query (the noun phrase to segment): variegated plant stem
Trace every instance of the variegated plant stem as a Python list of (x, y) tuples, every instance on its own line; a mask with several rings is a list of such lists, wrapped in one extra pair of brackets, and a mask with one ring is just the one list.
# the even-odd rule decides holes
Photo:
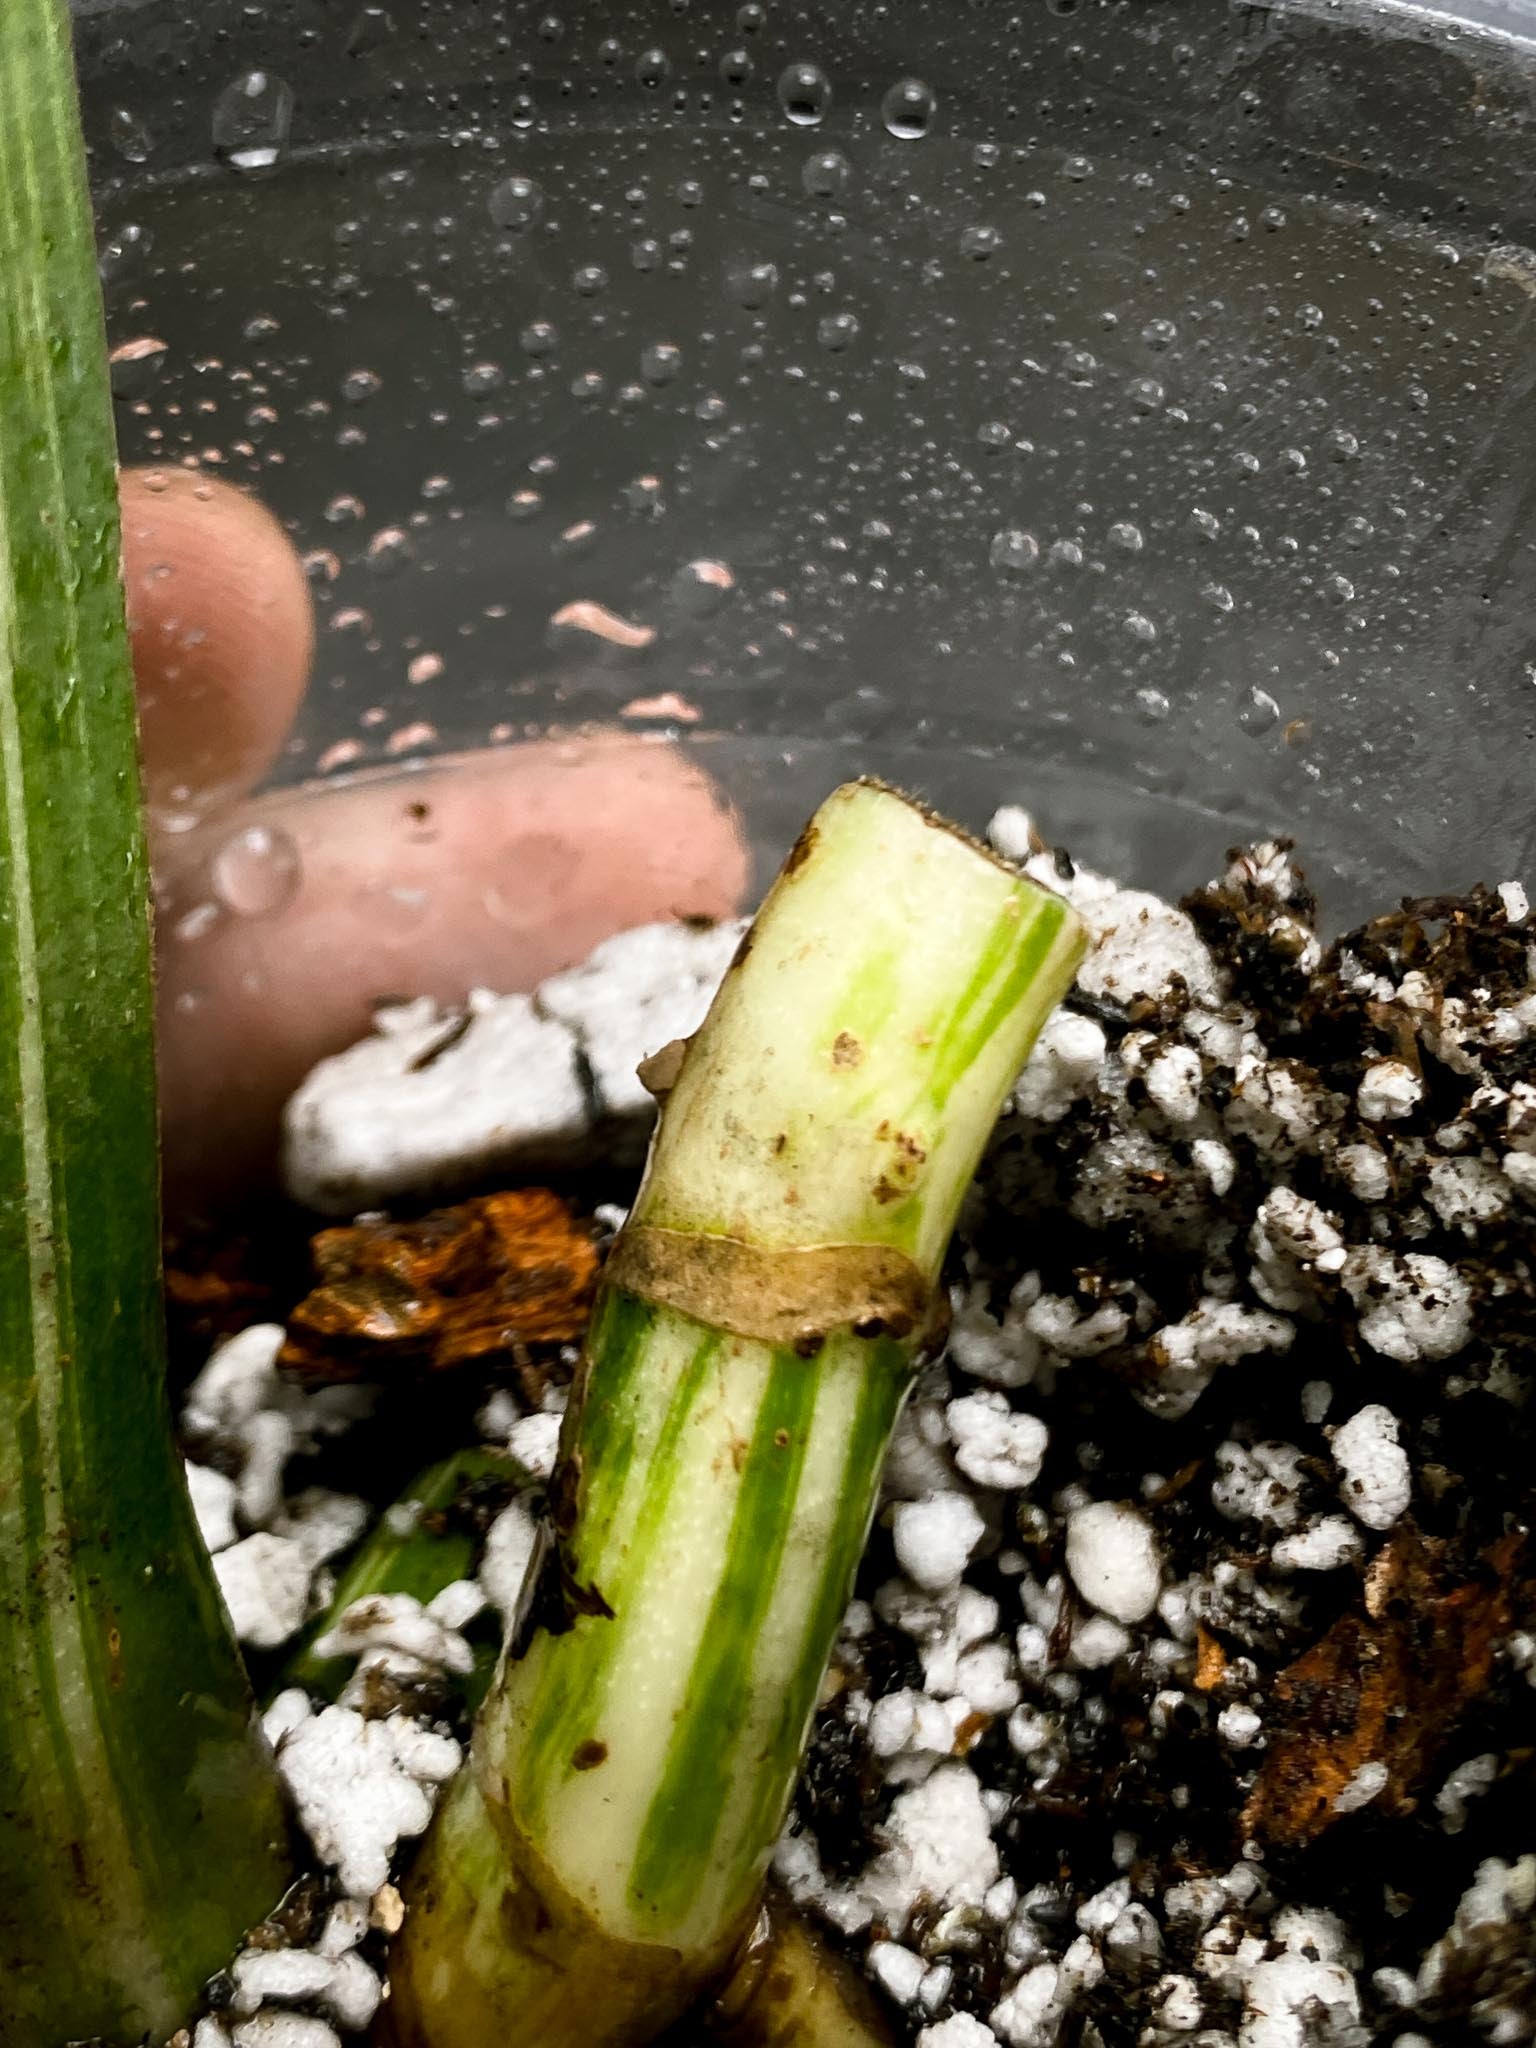
[(750, 1923), (872, 1512), (884, 1451), (909, 1383), (955, 1216), (999, 1107), (1078, 960), (1082, 936), (1068, 907), (929, 813), (879, 785), (852, 784), (829, 798), (791, 855), (675, 1076), (637, 1203), (607, 1271), (562, 1443), (546, 1569), (482, 1714), (470, 1767), (447, 1800), (415, 1875), (394, 1977), (394, 2037), (414, 2048), (578, 2042), (585, 2048), (649, 2040), (723, 1970)]
[[(728, 2048), (895, 2048), (894, 2035), (862, 1972), (813, 1933), (786, 1898), (771, 1892), (726, 1981), (689, 2020), (696, 2036)], [(318, 1656), (313, 1645), (359, 1600), (405, 1593), (426, 1604), (471, 1569), (478, 1545), (467, 1520), (453, 1512), (470, 1492), (531, 1482), (505, 1453), (469, 1447), (418, 1473), (393, 1510), (381, 1517), (341, 1574), (326, 1612), (316, 1620), (277, 1682), (335, 1699), (356, 1659)], [(459, 1682), (460, 1697), (473, 1708), (483, 1698), (490, 1676), (477, 1643), (475, 1668)]]
[(0, 2039), (7, 2048), (57, 2048), (62, 2041), (161, 2042), (189, 2015), (203, 1981), (280, 1897), (288, 1875), (276, 1784), (174, 1453), (164, 1388), (149, 930), (130, 673), (120, 583), (116, 482), (104, 338), (64, 0), (0, 0)]

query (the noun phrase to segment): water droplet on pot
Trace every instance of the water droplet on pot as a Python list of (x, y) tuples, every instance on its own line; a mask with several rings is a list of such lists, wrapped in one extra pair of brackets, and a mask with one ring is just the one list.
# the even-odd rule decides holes
[(178, 943), (194, 944), (209, 934), (221, 921), (222, 913), (219, 905), (211, 901), (204, 901), (194, 906), (179, 917), (172, 927), (172, 935)]
[(731, 297), (743, 308), (751, 310), (759, 309), (769, 301), (778, 285), (779, 277), (777, 266), (769, 261), (736, 266), (728, 273), (727, 286)]
[(962, 230), (959, 243), (960, 252), (974, 261), (986, 261), (1001, 248), (1003, 239), (1001, 233), (996, 227), (987, 225), (971, 225)]
[(916, 140), (926, 134), (936, 112), (937, 101), (934, 91), (923, 80), (908, 76), (893, 84), (884, 96), (881, 107), (882, 120), (888, 132), (897, 139)]
[(362, 404), (375, 395), (382, 387), (382, 378), (371, 369), (359, 368), (348, 373), (343, 379), (340, 387), (343, 399), (350, 404)]
[(1115, 522), (1109, 529), (1108, 537), (1111, 544), (1121, 551), (1132, 554), (1141, 552), (1145, 545), (1144, 536), (1140, 528), (1131, 521)]
[(153, 239), (149, 230), (133, 223), (127, 223), (113, 232), (100, 247), (98, 258), (98, 272), (104, 282), (112, 282), (129, 273), (148, 256), (153, 246)]
[(817, 324), (817, 340), (823, 348), (834, 353), (842, 352), (851, 346), (858, 337), (860, 330), (860, 325), (856, 315), (848, 310), (824, 316)]
[(379, 530), (370, 540), (366, 554), (367, 567), (377, 576), (389, 577), (398, 573), (415, 558), (415, 548), (407, 532), (402, 527), (392, 526)]
[(847, 157), (839, 150), (828, 149), (815, 152), (806, 159), (801, 171), (802, 188), (808, 196), (820, 198), (837, 198), (846, 193), (851, 177), (851, 166)]
[(526, 354), (538, 358), (548, 355), (556, 346), (559, 338), (557, 328), (548, 321), (539, 320), (530, 323), (522, 329), (519, 338), (520, 345)]
[(524, 230), (536, 220), (542, 209), (543, 197), (541, 189), (533, 179), (521, 174), (515, 174), (498, 183), (489, 194), (488, 205), (490, 215), (495, 225), (505, 230), (516, 232)]
[(280, 827), (250, 825), (231, 836), (216, 852), (211, 867), (212, 886), (220, 902), (235, 914), (248, 917), (271, 916), (288, 905), (297, 893), (302, 875), (301, 857), (293, 838)]
[(779, 103), (788, 119), (797, 126), (815, 126), (823, 119), (831, 102), (832, 90), (830, 82), (819, 66), (808, 62), (799, 62), (788, 65), (780, 76), (777, 87)]
[(119, 107), (114, 109), (110, 118), (110, 135), (114, 149), (127, 162), (141, 164), (147, 161), (151, 151), (151, 139), (147, 128), (128, 108)]
[(212, 138), (217, 153), (235, 170), (250, 173), (274, 167), (288, 143), (294, 108), (293, 89), (280, 77), (262, 70), (249, 70), (230, 84), (216, 100), (212, 120)]
[(665, 509), (662, 479), (658, 476), (648, 473), (632, 480), (624, 486), (622, 495), (631, 510), (647, 517), (660, 517)]
[(112, 396), (122, 401), (143, 398), (152, 390), (166, 364), (169, 352), (167, 344), (157, 337), (141, 336), (114, 347), (109, 355)]
[(1165, 721), (1170, 714), (1171, 706), (1169, 698), (1162, 690), (1152, 687), (1144, 687), (1136, 691), (1134, 699), (1140, 719), (1148, 725), (1155, 725)]
[(682, 366), (682, 352), (676, 344), (658, 342), (647, 345), (641, 352), (641, 373), (646, 382), (659, 387), (674, 381)]
[(659, 89), (671, 76), (671, 63), (665, 51), (657, 46), (642, 51), (635, 61), (634, 74), (637, 82), (649, 90)]
[(1130, 638), (1142, 644), (1154, 644), (1158, 638), (1158, 630), (1154, 622), (1144, 614), (1134, 610), (1126, 614), (1123, 623), (1123, 628)]
[(1014, 528), (1004, 528), (995, 533), (990, 543), (989, 558), (991, 565), (1001, 574), (1019, 574), (1031, 568), (1039, 559), (1040, 551), (1037, 539), (1025, 530)]
[(672, 590), (681, 610), (694, 617), (704, 617), (718, 611), (728, 600), (735, 587), (735, 576), (726, 563), (716, 560), (699, 559), (687, 563), (673, 579)]
[(467, 367), (462, 376), (462, 387), (467, 394), (473, 396), (484, 396), (499, 388), (505, 379), (501, 365), (488, 360), (475, 363)]

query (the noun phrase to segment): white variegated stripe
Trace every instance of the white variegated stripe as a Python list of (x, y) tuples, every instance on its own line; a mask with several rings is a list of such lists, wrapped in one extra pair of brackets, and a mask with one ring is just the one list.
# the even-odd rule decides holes
[[(541, 1853), (574, 1896), (590, 1902), (608, 1928), (633, 1934), (628, 1892), (634, 1849), (658, 1784), (689, 1689), (711, 1601), (724, 1565), (740, 1481), (732, 1466), (732, 1445), (750, 1440), (773, 1354), (745, 1340), (731, 1341), (687, 1418), (666, 1496), (648, 1504), (662, 1519), (658, 1543), (638, 1584), (626, 1581), (622, 1544), (604, 1546), (614, 1586), (615, 1617), (582, 1624), (600, 1636), (605, 1649), (600, 1695), (583, 1702), (568, 1723), (570, 1738), (557, 1779), (537, 1786), (538, 1810), (529, 1815)], [(698, 1327), (667, 1315), (661, 1338), (669, 1354), (694, 1348)], [(569, 1768), (569, 1759), (587, 1739), (606, 1745), (606, 1760), (585, 1771)], [(670, 1383), (675, 1366), (646, 1376), (653, 1387)], [(514, 1806), (521, 1809), (523, 1796), (514, 1772)], [(633, 1472), (643, 1487), (646, 1467), (637, 1459)], [(666, 1931), (650, 1928), (648, 1937), (666, 1939)]]

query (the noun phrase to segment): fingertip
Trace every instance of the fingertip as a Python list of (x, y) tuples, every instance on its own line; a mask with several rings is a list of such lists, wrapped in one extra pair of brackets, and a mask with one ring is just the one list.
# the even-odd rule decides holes
[[(380, 998), (423, 995), (456, 1004), (476, 985), (507, 992), (531, 988), (622, 928), (680, 917), (724, 917), (742, 907), (751, 866), (737, 820), (706, 771), (679, 748), (615, 732), (572, 742), (548, 740), (442, 761), (420, 771), (272, 794), (164, 847), (160, 993), (167, 1184), (174, 1204), (196, 1206), (272, 1179), (282, 1104), (314, 1062), (365, 1035)], [(230, 837), (257, 829), (284, 848), (296, 871), (278, 906), (263, 915), (240, 915), (218, 897), (217, 876)]]
[(250, 790), (278, 756), (307, 686), (314, 645), (313, 606), (302, 563), (278, 521), (254, 497), (199, 470), (127, 469), (120, 478), (125, 596), (137, 687), (146, 793), (152, 815), (184, 819), (203, 815)]

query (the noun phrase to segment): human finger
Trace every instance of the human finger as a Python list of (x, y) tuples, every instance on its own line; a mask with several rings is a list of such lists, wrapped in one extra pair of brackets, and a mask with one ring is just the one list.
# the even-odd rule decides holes
[(281, 751), (307, 684), (314, 647), (313, 606), (302, 563), (276, 518), (254, 498), (205, 472), (167, 468), (124, 470), (120, 480), (125, 590), (141, 727), (141, 750), (151, 825), (175, 829), (231, 801), (253, 788)]
[(271, 794), (162, 847), (160, 981), (162, 1096), (168, 1190), (178, 1202), (197, 1202), (271, 1176), (283, 1101), (315, 1060), (363, 1035), (381, 998), (427, 994), (454, 1003), (476, 984), (506, 991), (531, 987), (621, 928), (679, 916), (727, 916), (742, 905), (749, 863), (737, 823), (705, 771), (676, 746), (613, 733), (574, 742), (552, 739), (450, 759), (417, 771)]

